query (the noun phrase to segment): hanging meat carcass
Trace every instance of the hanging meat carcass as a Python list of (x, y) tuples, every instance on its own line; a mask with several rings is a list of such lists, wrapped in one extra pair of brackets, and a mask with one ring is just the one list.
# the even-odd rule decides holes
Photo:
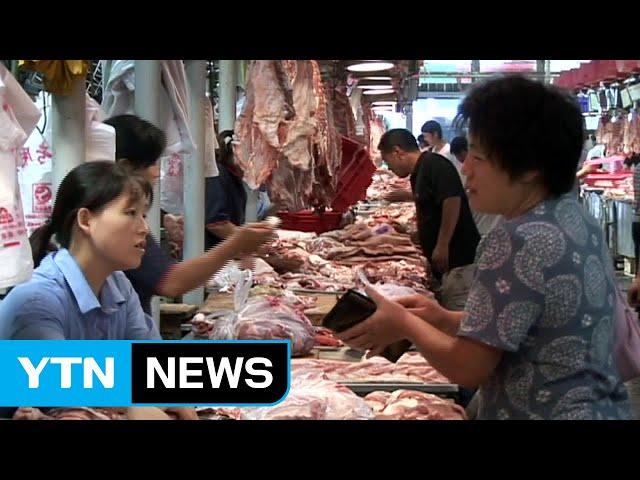
[(295, 68), (286, 68), (287, 73), (296, 75), (289, 79), (293, 89), (293, 99), (296, 116), (288, 126), (287, 133), (282, 148), (282, 153), (278, 159), (277, 165), (267, 183), (271, 200), (292, 211), (296, 211), (308, 208), (314, 181), (314, 171), (313, 140), (316, 135), (318, 126), (316, 117), (317, 103), (313, 88), (313, 67), (310, 61), (302, 60), (295, 62)]
[(335, 126), (335, 118), (332, 106), (326, 95), (327, 90), (323, 83), (319, 66), (316, 61), (311, 61), (313, 72), (313, 83), (317, 104), (317, 112), (316, 116), (318, 124), (317, 133), (315, 139), (315, 160), (314, 173), (315, 181), (312, 191), (311, 205), (318, 207), (327, 205), (335, 197), (342, 157), (341, 140)]
[(245, 103), (235, 125), (237, 141), (234, 145), (235, 160), (244, 172), (244, 180), (250, 188), (256, 189), (262, 185), (276, 168), (287, 137), (289, 123), (296, 115), (292, 104), (291, 87), (288, 83), (288, 79), (279, 60), (256, 60), (249, 65)]

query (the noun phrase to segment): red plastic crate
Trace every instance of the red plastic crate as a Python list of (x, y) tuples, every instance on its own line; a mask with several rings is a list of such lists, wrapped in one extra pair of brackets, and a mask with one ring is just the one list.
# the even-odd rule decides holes
[(619, 75), (619, 73), (616, 62), (615, 60), (595, 60), (591, 63), (594, 63), (595, 67), (596, 74), (595, 75), (596, 81), (613, 81), (617, 79)]
[(588, 63), (582, 64), (578, 70), (576, 80), (577, 78), (577, 87), (588, 87), (596, 84), (599, 80), (597, 77), (597, 64), (593, 61)]
[(366, 191), (372, 181), (373, 175), (377, 168), (371, 159), (368, 150), (363, 146), (343, 137), (343, 154), (341, 167), (335, 196), (331, 206), (334, 211), (345, 212), (348, 208), (366, 197)]
[(592, 187), (598, 187), (594, 184), (599, 181), (611, 181), (614, 185), (614, 187), (619, 183), (632, 176), (632, 173), (617, 173), (613, 174), (607, 173), (596, 173), (587, 175), (584, 179), (584, 183)]
[(579, 68), (574, 68), (576, 69), (570, 69), (567, 73), (567, 87), (571, 90), (575, 90), (577, 87), (578, 78), (578, 74)]
[(278, 215), (282, 221), (281, 229), (321, 233), (339, 228), (344, 213), (359, 200), (363, 200), (366, 196), (366, 191), (372, 181), (373, 175), (377, 168), (371, 159), (367, 148), (363, 144), (342, 136), (342, 157), (335, 197), (331, 205), (332, 211), (318, 213), (308, 210), (296, 212), (279, 212)]
[(286, 212), (279, 212), (278, 215), (282, 221), (280, 228), (287, 230), (293, 230), (305, 232), (323, 233), (332, 230), (339, 229), (342, 218), (342, 213), (338, 212), (328, 212), (318, 213), (311, 211), (301, 211), (296, 213)]

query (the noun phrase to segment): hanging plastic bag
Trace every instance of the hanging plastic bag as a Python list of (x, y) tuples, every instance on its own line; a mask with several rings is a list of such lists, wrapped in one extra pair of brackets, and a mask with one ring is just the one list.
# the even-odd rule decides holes
[(0, 232), (0, 288), (10, 287), (27, 280), (31, 277), (33, 269), (32, 253), (28, 239), (18, 181), (17, 167), (19, 154), (25, 142), (37, 124), (40, 117), (38, 109), (4, 65), (0, 63)]
[(105, 160), (115, 161), (116, 141), (115, 132), (115, 128), (110, 125), (102, 123), (103, 117), (100, 105), (87, 94), (86, 97), (86, 162)]
[(36, 101), (37, 108), (43, 113), (38, 124), (38, 128), (34, 129), (23, 146), (18, 152), (18, 179), (27, 234), (31, 235), (35, 230), (44, 224), (51, 214), (53, 203), (52, 170), (51, 123), (46, 112), (51, 112), (51, 95), (41, 91)]
[(226, 340), (236, 339), (236, 331), (240, 313), (246, 305), (253, 282), (252, 272), (248, 270), (241, 271), (236, 268), (236, 270), (229, 270), (229, 274), (235, 279), (234, 304), (234, 310), (222, 310), (206, 316), (202, 314), (198, 314), (191, 320), (192, 328), (195, 338)]

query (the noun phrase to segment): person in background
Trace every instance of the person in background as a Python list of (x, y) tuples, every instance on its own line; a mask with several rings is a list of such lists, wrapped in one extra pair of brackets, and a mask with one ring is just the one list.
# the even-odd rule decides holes
[(219, 148), (216, 159), (220, 176), (206, 179), (205, 190), (205, 224), (206, 228), (205, 241), (206, 248), (211, 248), (232, 235), (245, 221), (245, 211), (247, 200), (247, 194), (242, 181), (243, 173), (239, 166), (234, 162), (233, 143), (233, 131), (227, 130), (220, 133), (218, 137)]
[(429, 145), (426, 141), (424, 137), (424, 134), (420, 134), (417, 138), (418, 143), (420, 151), (423, 152), (428, 150), (429, 149)]
[(450, 152), (450, 144), (443, 139), (442, 127), (436, 120), (431, 120), (424, 123), (421, 129), (426, 141), (430, 146), (430, 151), (440, 154), (450, 160), (460, 175), (461, 167), (462, 163)]
[[(141, 264), (137, 267), (124, 272), (131, 282), (140, 299), (143, 309), (147, 314), (151, 314), (151, 299), (153, 295), (176, 297), (188, 292), (204, 284), (230, 260), (250, 255), (271, 239), (274, 231), (267, 223), (252, 224), (233, 230), (220, 245), (198, 257), (178, 262), (170, 257), (149, 232), (146, 237), (146, 246)], [(129, 166), (135, 174), (145, 176), (152, 184), (158, 181), (160, 174), (158, 160), (166, 146), (165, 134), (157, 127), (149, 122), (134, 115), (118, 115), (103, 122), (114, 127), (116, 132), (116, 158), (118, 162)]]
[(600, 225), (588, 215), (571, 192), (583, 141), (582, 113), (576, 101), (566, 91), (520, 76), (504, 76), (473, 87), (461, 104), (462, 115), (469, 128), (469, 153), (463, 165), (471, 206), (478, 211), (502, 215), (507, 219), (484, 238), (478, 250), (478, 269), (464, 312), (454, 312), (418, 295), (391, 301), (372, 288), (366, 289), (377, 305), (377, 311), (363, 322), (337, 336), (351, 347), (379, 354), (388, 345), (403, 339), (411, 340), (432, 366), (456, 384), (479, 388), (479, 419), (631, 419), (629, 397), (613, 360), (615, 278), (610, 254)]
[(456, 159), (461, 166), (463, 164), (468, 153), (468, 143), (466, 137), (462, 136), (457, 136), (452, 139), (450, 143), (450, 152)]
[(265, 185), (262, 185), (259, 190), (258, 206), (257, 219), (260, 221), (264, 220), (271, 215), (274, 210), (274, 206), (271, 204), (267, 189)]
[[(480, 235), (483, 237), (497, 225), (502, 221), (502, 216), (498, 215), (494, 215), (476, 211), (472, 208), (472, 214)], [(468, 154), (468, 143), (466, 137), (462, 136), (459, 136), (452, 139), (450, 143), (450, 153), (456, 158), (460, 165), (464, 164), (465, 159)], [(460, 172), (463, 185), (466, 187), (466, 177), (462, 172)]]
[(441, 284), (441, 288), (435, 287), (437, 298), (448, 308), (454, 310), (462, 310), (466, 302), (468, 293), (475, 271), (474, 261), (477, 247), (480, 237), (470, 211), (466, 195), (459, 176), (450, 161), (441, 155), (430, 152), (420, 152), (415, 138), (407, 129), (393, 129), (386, 132), (381, 138), (378, 148), (389, 167), (397, 175), (404, 178), (410, 175), (411, 186), (417, 212), (419, 242), (424, 253), (431, 265), (431, 270), (436, 281)]

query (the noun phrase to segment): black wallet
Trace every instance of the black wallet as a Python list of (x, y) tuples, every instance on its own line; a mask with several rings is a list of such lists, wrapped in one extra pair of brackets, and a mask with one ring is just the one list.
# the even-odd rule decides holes
[(338, 333), (345, 331), (363, 321), (374, 313), (377, 309), (375, 302), (368, 297), (352, 289), (343, 294), (336, 304), (328, 314), (323, 318), (323, 326), (332, 330)]

